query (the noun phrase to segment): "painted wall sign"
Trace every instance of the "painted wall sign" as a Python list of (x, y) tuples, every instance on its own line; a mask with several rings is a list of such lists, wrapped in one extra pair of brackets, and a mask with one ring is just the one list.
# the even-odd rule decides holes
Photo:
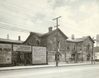
[(18, 51), (27, 52), (31, 52), (31, 46), (25, 45), (13, 45), (13, 51)]
[(46, 47), (39, 47), (33, 46), (32, 49), (32, 64), (42, 64), (46, 63)]
[(12, 47), (11, 44), (0, 44), (0, 64), (11, 64), (12, 60), (11, 62), (12, 51)]

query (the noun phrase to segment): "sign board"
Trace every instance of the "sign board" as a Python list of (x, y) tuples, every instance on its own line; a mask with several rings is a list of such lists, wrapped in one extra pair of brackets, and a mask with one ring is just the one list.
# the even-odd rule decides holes
[(17, 51), (24, 52), (31, 52), (31, 46), (25, 45), (13, 45), (13, 51)]
[(12, 50), (11, 52), (12, 48), (11, 44), (0, 44), (0, 64), (11, 64), (12, 60), (11, 62), (12, 52)]
[(99, 53), (97, 53), (99, 52), (95, 53), (95, 60), (99, 60)]
[(32, 49), (32, 64), (42, 64), (46, 63), (46, 47), (39, 47), (33, 46)]

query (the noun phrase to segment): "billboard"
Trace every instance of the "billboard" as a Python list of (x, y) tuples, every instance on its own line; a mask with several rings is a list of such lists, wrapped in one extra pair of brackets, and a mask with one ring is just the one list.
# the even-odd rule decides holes
[(46, 62), (46, 47), (41, 47), (33, 46), (32, 49), (32, 64), (45, 64)]
[(26, 52), (31, 52), (31, 46), (25, 45), (13, 45), (13, 51)]
[(0, 44), (0, 64), (11, 64), (12, 63), (11, 59), (12, 61), (11, 56), (12, 58), (12, 48), (11, 44)]

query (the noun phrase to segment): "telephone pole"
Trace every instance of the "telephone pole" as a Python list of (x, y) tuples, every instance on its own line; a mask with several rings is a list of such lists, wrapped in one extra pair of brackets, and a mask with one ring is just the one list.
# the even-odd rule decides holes
[(52, 20), (56, 20), (56, 26), (55, 26), (57, 30), (59, 26), (58, 21), (60, 17), (61, 19), (61, 16), (55, 18)]
[(59, 26), (58, 21), (60, 17), (61, 19), (61, 16), (55, 18), (52, 20), (56, 20), (56, 27), (55, 25), (56, 29), (56, 33), (57, 31), (56, 38), (56, 51), (55, 56), (56, 66), (58, 66), (59, 58), (59, 46), (58, 33), (58, 28)]

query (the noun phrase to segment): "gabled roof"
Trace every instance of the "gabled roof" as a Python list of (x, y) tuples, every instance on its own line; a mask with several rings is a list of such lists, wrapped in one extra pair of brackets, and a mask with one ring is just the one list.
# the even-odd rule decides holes
[(43, 34), (38, 33), (34, 32), (30, 32), (30, 34), (26, 40), (25, 42), (24, 40), (24, 43), (28, 41), (33, 35), (35, 35), (40, 38), (48, 37), (50, 35), (56, 32), (57, 31), (58, 31), (67, 39), (68, 38), (59, 28), (57, 29), (56, 29), (50, 32)]
[(26, 40), (25, 39), (24, 43), (28, 41), (33, 35), (35, 35), (39, 37), (43, 36), (42, 35), (42, 34), (34, 32), (30, 32), (30, 34)]
[(50, 32), (44, 34), (40, 37), (46, 37), (58, 31), (67, 39), (68, 38), (59, 28), (57, 29), (56, 29)]
[(85, 36), (81, 38), (77, 38), (78, 41), (83, 41), (87, 39), (88, 37), (94, 44), (94, 40), (89, 36)]
[(82, 42), (86, 40), (88, 37), (94, 44), (94, 40), (89, 36), (85, 36), (81, 38), (71, 39), (73, 40), (67, 39), (68, 42)]
[(34, 32), (30, 32), (30, 35), (34, 35), (34, 34), (38, 36), (39, 37), (41, 37), (43, 34), (38, 33)]
[(12, 43), (19, 44), (23, 43), (23, 41), (15, 40), (6, 39), (0, 38), (0, 42), (5, 43)]

